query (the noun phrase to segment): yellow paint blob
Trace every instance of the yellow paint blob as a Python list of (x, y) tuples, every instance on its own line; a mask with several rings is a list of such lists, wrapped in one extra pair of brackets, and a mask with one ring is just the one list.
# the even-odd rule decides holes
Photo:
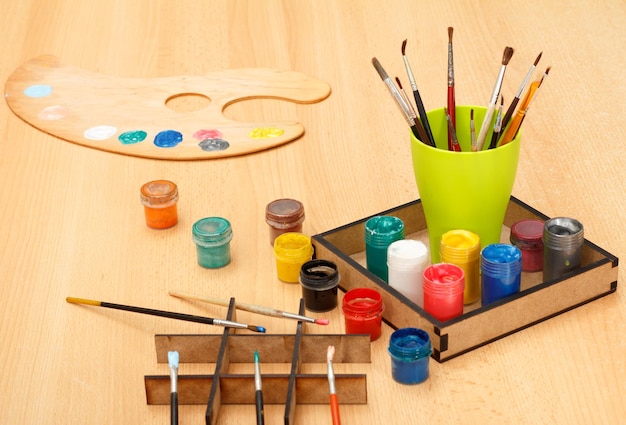
[(273, 127), (260, 127), (252, 130), (249, 134), (250, 137), (254, 139), (263, 139), (267, 138), (278, 137), (284, 134), (284, 130), (279, 128)]

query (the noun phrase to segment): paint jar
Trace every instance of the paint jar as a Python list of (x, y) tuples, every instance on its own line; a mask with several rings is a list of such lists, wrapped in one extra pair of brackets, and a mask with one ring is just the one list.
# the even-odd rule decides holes
[(440, 321), (447, 321), (463, 314), (463, 297), (465, 282), (464, 272), (462, 268), (454, 264), (442, 263), (438, 263), (428, 266), (424, 271), (423, 276), (424, 310)]
[(155, 180), (144, 184), (140, 190), (140, 200), (144, 208), (146, 224), (149, 227), (155, 229), (164, 229), (172, 227), (178, 223), (177, 205), (178, 199), (178, 189), (176, 184), (167, 180)]
[(405, 237), (403, 221), (399, 218), (392, 216), (376, 216), (367, 220), (365, 224), (366, 265), (367, 269), (386, 282), (388, 281), (387, 250), (390, 244)]
[(424, 243), (420, 241), (409, 239), (404, 239), (393, 242), (389, 245), (387, 254), (388, 280), (389, 285), (418, 305), (423, 307), (423, 293), (422, 284), (423, 272), (429, 261), (428, 253), (428, 249)]
[(342, 310), (344, 315), (346, 331), (347, 334), (369, 334), (372, 342), (380, 337), (384, 306), (381, 294), (376, 290), (372, 288), (356, 288), (348, 291), (344, 296), (342, 303)]
[(281, 281), (289, 283), (298, 283), (301, 266), (312, 258), (313, 250), (310, 238), (303, 234), (295, 232), (289, 232), (279, 235), (274, 242), (274, 252), (276, 261), (277, 275)]
[(299, 279), (302, 289), (302, 295), (304, 300), (305, 308), (310, 311), (317, 312), (324, 312), (329, 311), (337, 307), (337, 302), (338, 286), (340, 279), (336, 264), (330, 261), (321, 260), (311, 260), (302, 265)]
[(274, 245), (274, 240), (281, 234), (289, 232), (301, 233), (303, 223), (305, 216), (304, 207), (302, 203), (296, 200), (287, 198), (283, 199), (278, 199), (271, 202), (266, 206), (265, 219), (269, 227), (269, 235), (270, 245)]
[(481, 252), (481, 301), (483, 306), (513, 294), (519, 292), (521, 280), (522, 262), (522, 255), (520, 249), (513, 245), (499, 243), (487, 245)]
[(534, 272), (541, 271), (543, 267), (543, 262), (544, 246), (542, 238), (543, 234), (544, 223), (540, 220), (528, 219), (517, 221), (511, 228), (510, 242), (519, 248), (522, 254), (522, 271), (529, 272)]
[(584, 241), (584, 231), (582, 223), (575, 219), (564, 217), (557, 217), (546, 221), (544, 225), (543, 234), (544, 251), (543, 280), (545, 282), (558, 278), (580, 266), (582, 254), (582, 248)]
[(391, 358), (391, 362), (392, 376), (395, 381), (401, 384), (418, 384), (426, 380), (429, 375), (429, 359), (432, 352), (432, 346), (429, 335), (425, 330), (414, 328), (402, 328), (393, 332), (390, 338), (388, 350)]
[(441, 262), (455, 264), (463, 269), (465, 278), (464, 304), (472, 304), (480, 299), (480, 290), (481, 286), (480, 279), (480, 239), (478, 235), (472, 232), (464, 230), (451, 230), (442, 235), (440, 243), (440, 250)]
[(231, 225), (229, 221), (220, 217), (206, 217), (195, 222), (192, 228), (192, 237), (197, 249), (197, 261), (200, 266), (206, 268), (219, 268), (225, 266), (230, 263), (231, 258), (230, 253), (230, 242), (233, 236)]

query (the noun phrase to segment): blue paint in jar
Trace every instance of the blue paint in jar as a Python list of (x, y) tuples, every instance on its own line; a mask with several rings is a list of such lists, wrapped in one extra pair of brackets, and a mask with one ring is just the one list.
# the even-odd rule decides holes
[(520, 250), (517, 246), (499, 243), (487, 245), (481, 252), (481, 301), (483, 306), (501, 299), (520, 291), (522, 263), (522, 255)]
[(183, 136), (180, 132), (173, 130), (165, 130), (158, 133), (155, 137), (154, 141), (154, 145), (164, 148), (169, 148), (177, 146), (183, 140)]
[(390, 338), (388, 350), (391, 358), (392, 378), (398, 383), (411, 385), (420, 383), (426, 380), (429, 375), (429, 359), (432, 352), (432, 346), (429, 335), (426, 331), (416, 328), (402, 328), (393, 332)]

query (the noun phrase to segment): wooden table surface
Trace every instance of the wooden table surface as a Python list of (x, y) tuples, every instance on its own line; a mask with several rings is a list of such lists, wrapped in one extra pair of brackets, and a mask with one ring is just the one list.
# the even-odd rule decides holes
[[(150, 78), (201, 74), (231, 68), (266, 67), (299, 71), (331, 84), (332, 95), (320, 103), (304, 105), (268, 99), (249, 100), (229, 106), (227, 116), (244, 121), (282, 119), (302, 122), (305, 136), (278, 148), (238, 157), (204, 161), (153, 160), (109, 153), (63, 141), (38, 130), (16, 117), (4, 101), (0, 105), (0, 239), (1, 277), (0, 346), (0, 424), (169, 424), (169, 406), (147, 406), (143, 375), (168, 374), (168, 365), (155, 362), (154, 335), (158, 333), (221, 333), (221, 328), (65, 303), (67, 295), (222, 318), (225, 308), (170, 298), (169, 289), (222, 297), (295, 311), (301, 295), (300, 286), (278, 282), (264, 218), (265, 205), (274, 198), (291, 197), (303, 201), (306, 210), (305, 233), (311, 236), (418, 198), (405, 123), (370, 62), (376, 55), (391, 75), (406, 80), (401, 55), (401, 40), (408, 39), (407, 50), (427, 109), (446, 106), (447, 26), (454, 26), (457, 104), (487, 105), (505, 46), (515, 47), (502, 90), (509, 102), (538, 52), (544, 52), (539, 68), (553, 67), (524, 124), (520, 161), (513, 194), (548, 216), (572, 216), (584, 223), (586, 238), (619, 257), (626, 255), (626, 209), (624, 39), (626, 7), (622, 0), (564, 2), (556, 1), (295, 1), (2, 0), (0, 77), (4, 82), (14, 69), (33, 57), (49, 53), (72, 65), (108, 76)], [(419, 386), (402, 386), (392, 381), (387, 345), (392, 329), (384, 324), (382, 338), (371, 344), (372, 363), (335, 365), (336, 373), (367, 373), (368, 404), (340, 406), (343, 422), (408, 424), (507, 423), (617, 423), (625, 417), (626, 347), (626, 298), (622, 287), (626, 271), (621, 267), (617, 292), (442, 364), (431, 362), (430, 379)], [(197, 267), (190, 227), (196, 219), (214, 215), (230, 219), (234, 230), (231, 265), (216, 271)], [(163, 232), (146, 228), (138, 190), (144, 182), (160, 178), (176, 181), (180, 190), (179, 225)], [(219, 424), (254, 423), (253, 405), (224, 405), (220, 411)], [(267, 327), (271, 333), (293, 333), (296, 322), (241, 313), (238, 319)], [(296, 424), (330, 423), (327, 405), (299, 405)], [(180, 424), (204, 424), (204, 406), (180, 406)], [(328, 313), (330, 327), (307, 327), (310, 333), (344, 333), (342, 315), (338, 309)], [(214, 364), (181, 364), (180, 374), (211, 374)], [(267, 405), (266, 423), (281, 423), (284, 406)], [(286, 365), (265, 364), (262, 372), (287, 373)], [(306, 365), (305, 373), (325, 373), (325, 364)], [(230, 365), (233, 372), (252, 373), (252, 364)]]

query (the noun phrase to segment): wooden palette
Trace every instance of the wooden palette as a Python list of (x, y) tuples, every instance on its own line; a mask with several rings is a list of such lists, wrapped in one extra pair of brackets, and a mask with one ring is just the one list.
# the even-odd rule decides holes
[[(236, 69), (213, 72), (203, 76), (185, 76), (158, 78), (122, 78), (106, 76), (62, 64), (58, 58), (48, 55), (32, 59), (14, 71), (7, 80), (5, 87), (5, 99), (15, 114), (38, 129), (67, 141), (102, 150), (126, 155), (173, 160), (191, 160), (227, 157), (269, 149), (299, 138), (304, 132), (304, 128), (299, 122), (240, 122), (227, 118), (223, 113), (227, 106), (239, 101), (251, 99), (276, 99), (302, 103), (313, 103), (321, 101), (330, 95), (330, 85), (297, 72), (260, 68)], [(203, 100), (203, 109), (180, 112), (167, 105), (170, 100), (188, 96)]]

